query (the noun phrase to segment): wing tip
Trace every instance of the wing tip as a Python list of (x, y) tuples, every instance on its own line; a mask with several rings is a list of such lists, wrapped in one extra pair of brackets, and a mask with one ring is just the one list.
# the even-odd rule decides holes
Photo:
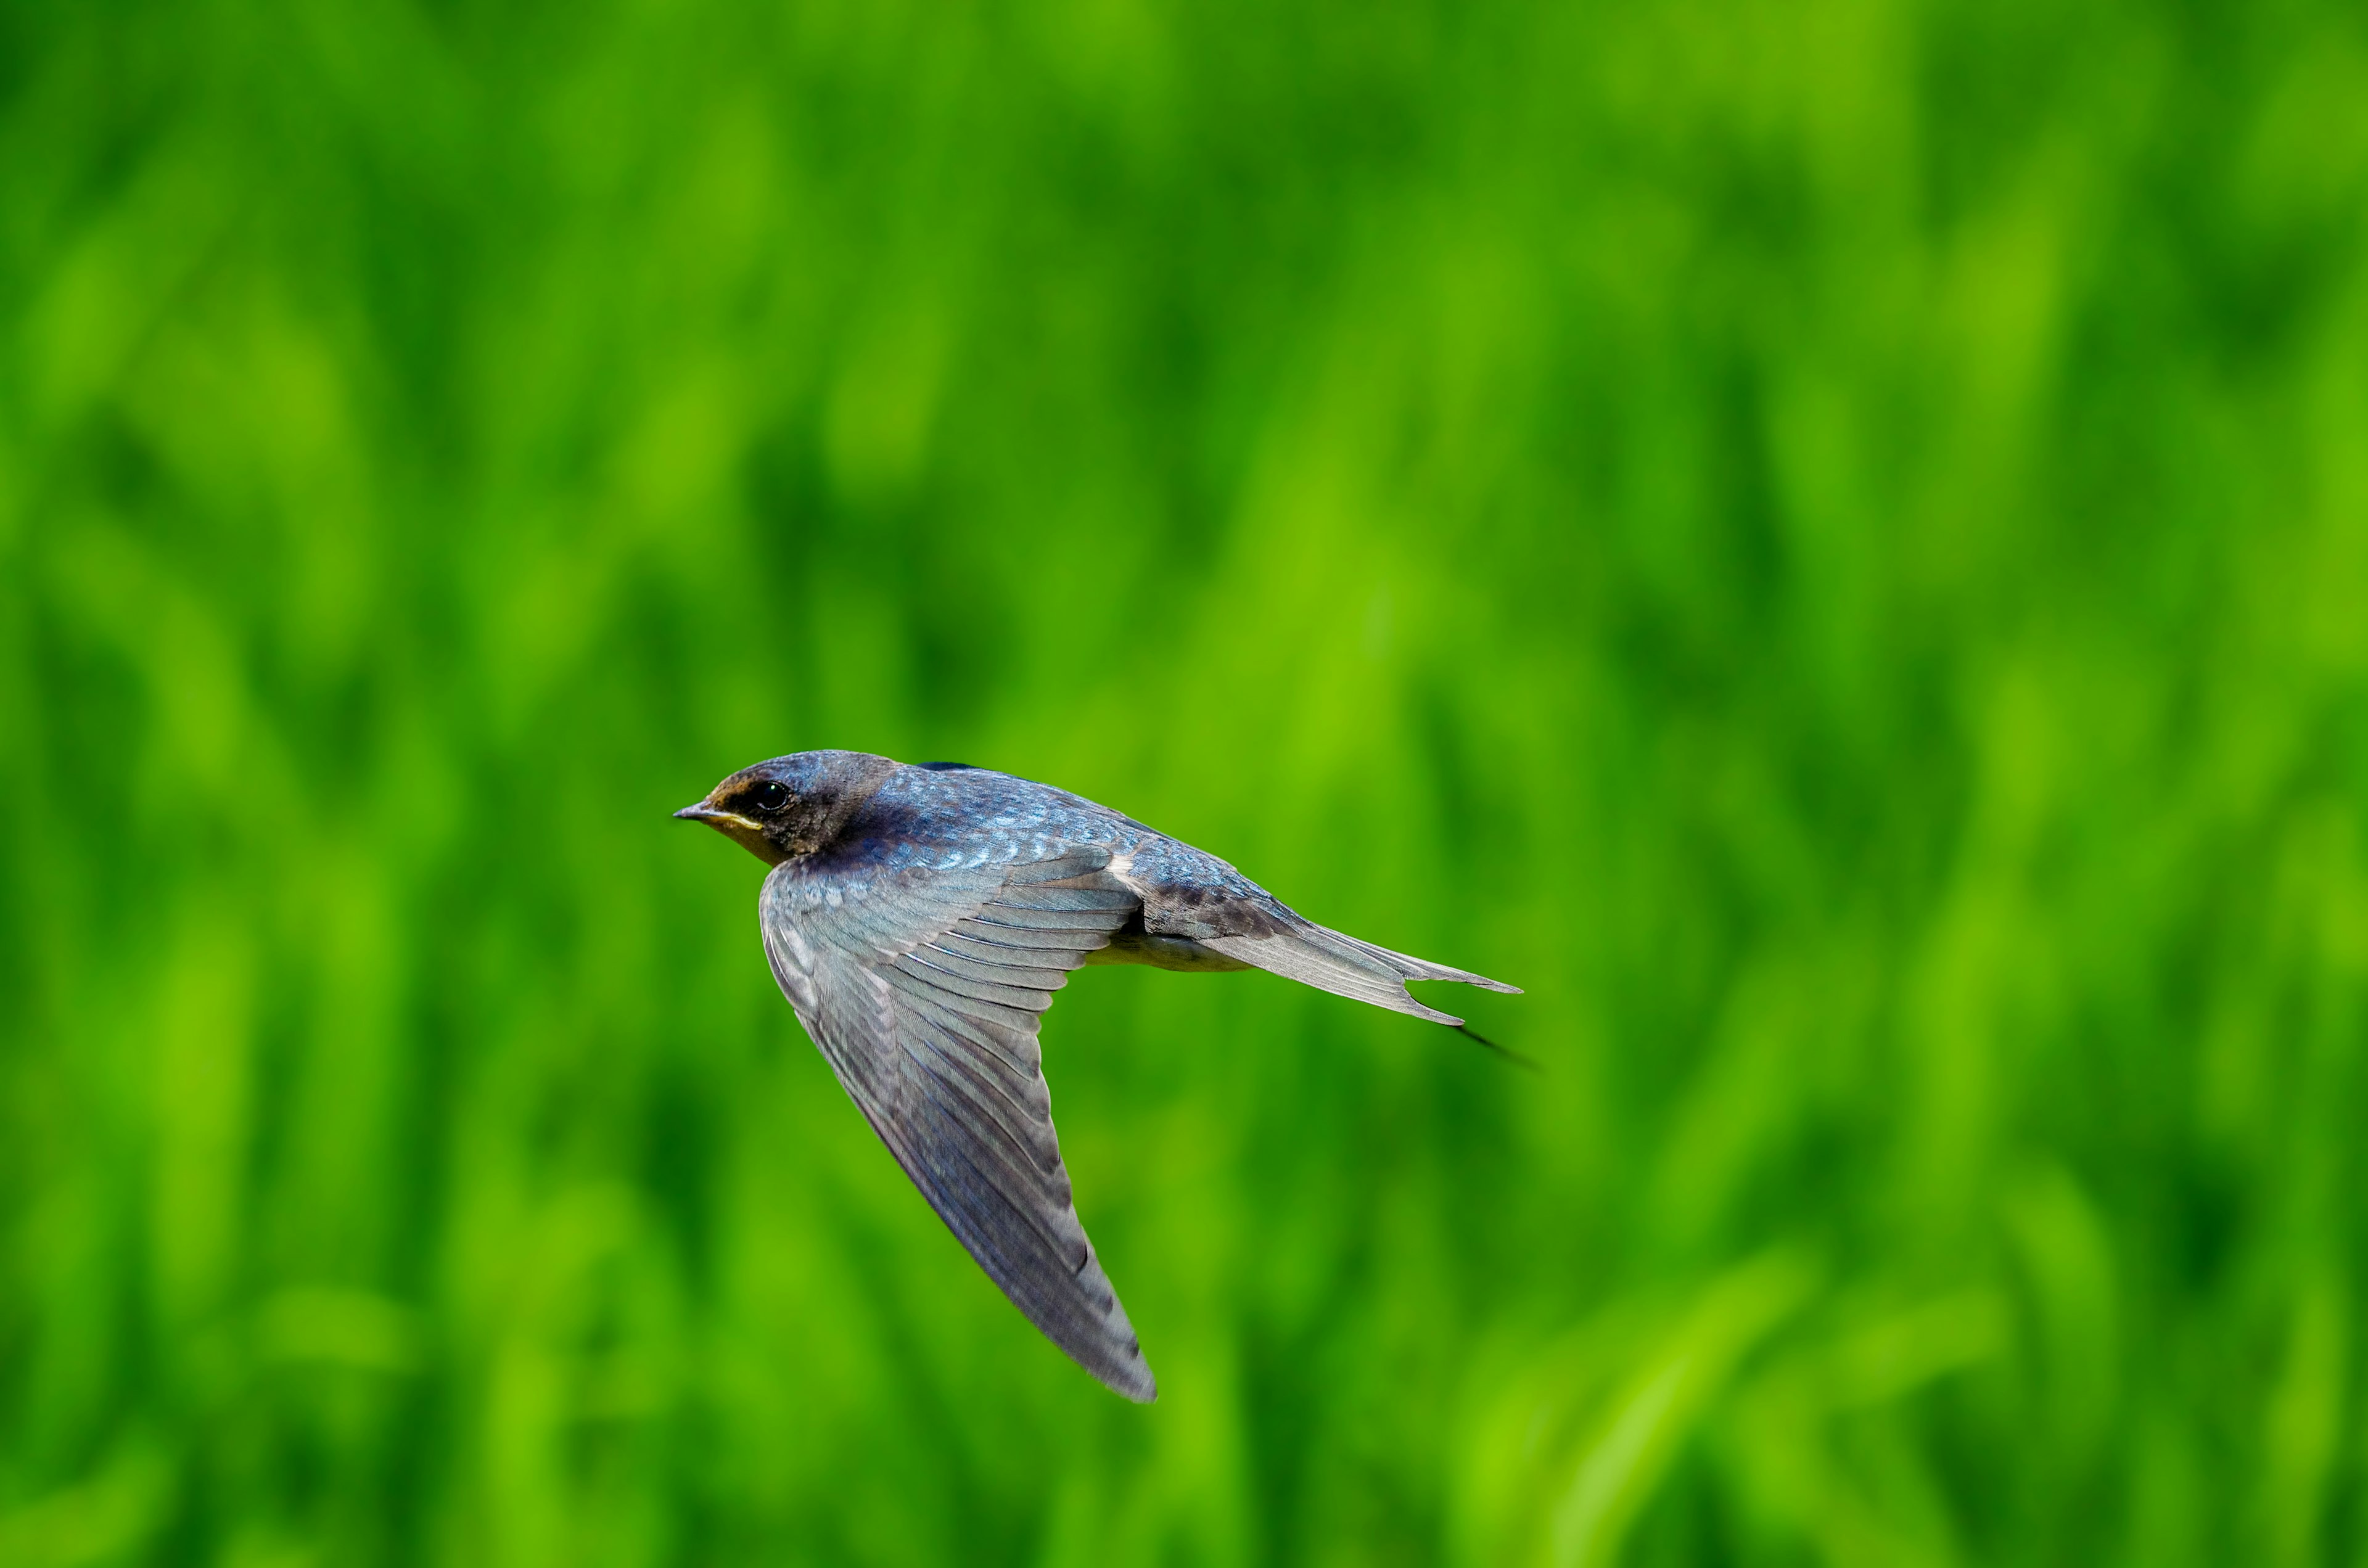
[(1158, 1395), (1157, 1382), (1146, 1363), (1138, 1358), (1132, 1366), (1111, 1373), (1100, 1374), (1100, 1381), (1112, 1391), (1136, 1405), (1148, 1405), (1156, 1402)]

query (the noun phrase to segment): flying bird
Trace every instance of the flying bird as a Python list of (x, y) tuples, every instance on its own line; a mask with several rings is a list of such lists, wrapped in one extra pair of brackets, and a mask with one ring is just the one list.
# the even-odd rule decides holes
[(675, 816), (709, 824), (771, 866), (759, 896), (762, 939), (777, 982), (840, 1083), (940, 1218), (1027, 1318), (1097, 1379), (1132, 1401), (1151, 1402), (1157, 1389), (1133, 1329), (1079, 1221), (1052, 1123), (1038, 1041), (1040, 1017), (1071, 972), (1087, 963), (1133, 962), (1182, 971), (1266, 970), (1341, 995), (1459, 1028), (1463, 1021), (1412, 998), (1406, 981), (1454, 981), (1508, 994), (1518, 987), (1367, 943), (1306, 920), (1223, 860), (1073, 793), (994, 771), (945, 762), (910, 766), (869, 754), (825, 749), (783, 756), (737, 771)]

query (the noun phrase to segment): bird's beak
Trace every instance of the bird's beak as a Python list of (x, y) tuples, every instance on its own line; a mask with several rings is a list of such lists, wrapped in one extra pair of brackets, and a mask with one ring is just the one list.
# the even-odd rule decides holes
[(730, 832), (735, 829), (761, 835), (763, 825), (741, 814), (718, 809), (703, 801), (673, 812), (674, 818), (703, 823), (720, 831)]
[(712, 828), (769, 865), (780, 864), (787, 853), (768, 841), (765, 824), (744, 814), (715, 805), (712, 797), (671, 813), (676, 819), (700, 823)]

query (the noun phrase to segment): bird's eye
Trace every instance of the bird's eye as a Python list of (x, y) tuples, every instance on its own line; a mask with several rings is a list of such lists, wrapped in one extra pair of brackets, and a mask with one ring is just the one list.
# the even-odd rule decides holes
[(791, 793), (781, 783), (768, 781), (758, 786), (748, 797), (751, 802), (759, 812), (770, 813), (781, 811), (790, 803)]

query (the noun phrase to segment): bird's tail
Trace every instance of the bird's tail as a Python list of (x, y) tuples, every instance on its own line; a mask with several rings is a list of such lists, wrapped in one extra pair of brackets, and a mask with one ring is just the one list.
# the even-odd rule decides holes
[(1519, 994), (1519, 988), (1486, 977), (1382, 948), (1328, 928), (1303, 921), (1271, 934), (1204, 937), (1199, 942), (1229, 957), (1328, 992), (1459, 1028), (1463, 1020), (1415, 1000), (1406, 989), (1409, 980), (1458, 982), (1501, 993)]

